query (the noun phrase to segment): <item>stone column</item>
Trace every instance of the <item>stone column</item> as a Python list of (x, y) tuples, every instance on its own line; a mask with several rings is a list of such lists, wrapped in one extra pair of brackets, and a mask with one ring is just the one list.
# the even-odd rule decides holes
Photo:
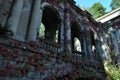
[(3, 2), (6, 0), (0, 0), (0, 10), (2, 8)]
[(117, 30), (116, 29), (115, 34), (117, 41), (119, 50), (119, 54), (117, 54), (117, 60), (119, 68), (120, 70), (120, 30)]
[(39, 32), (39, 28), (41, 23), (42, 15), (42, 10), (40, 8), (41, 0), (34, 0), (34, 2), (32, 12), (30, 23), (28, 32), (28, 36), (27, 37), (28, 41), (36, 41), (37, 36), (37, 32)]
[(115, 55), (117, 55), (117, 62), (120, 69), (120, 55), (118, 43), (115, 35), (112, 31), (110, 34), (113, 46), (114, 46), (114, 49), (113, 50), (115, 51)]
[(86, 35), (86, 45), (88, 58), (92, 58), (90, 59), (94, 58), (92, 56), (92, 45), (91, 40), (90, 33), (87, 29), (85, 35), (86, 33), (85, 37)]
[[(110, 53), (109, 55), (110, 51), (110, 47), (108, 45), (107, 39), (111, 40), (110, 39), (110, 38), (103, 36), (105, 37), (101, 36), (100, 38), (102, 50), (102, 54), (101, 55), (104, 61), (106, 61), (106, 60), (110, 62), (111, 62)], [(102, 35), (102, 34), (101, 33), (101, 35)]]
[(101, 55), (103, 54), (102, 46), (102, 42), (98, 39), (96, 39), (95, 42), (95, 46), (97, 53), (100, 53), (98, 54), (102, 57)]
[(59, 25), (60, 29), (60, 43), (61, 47), (60, 51), (64, 51), (64, 32), (65, 34), (64, 27), (64, 12), (61, 12), (61, 18), (62, 16), (60, 27)]
[(5, 25), (6, 27), (6, 24), (9, 14), (11, 10), (11, 8), (13, 4), (13, 0), (0, 0), (0, 26), (4, 27)]
[(69, 10), (67, 7), (65, 10), (65, 32), (66, 30), (65, 35), (65, 42), (66, 46), (65, 44), (66, 48), (65, 46), (67, 52), (69, 53), (73, 52), (71, 50), (71, 27), (70, 23), (71, 23), (70, 19), (70, 15)]
[(19, 20), (21, 13), (23, 5), (23, 0), (15, 0), (15, 2), (11, 12), (10, 18), (8, 19), (8, 23), (7, 24), (9, 27), (9, 29), (13, 34), (14, 35), (17, 29), (17, 25), (18, 27)]
[(102, 49), (102, 42), (100, 40), (96, 39), (95, 42), (95, 46), (94, 44), (95, 48), (95, 54), (97, 54), (97, 58), (100, 58), (97, 60), (101, 61), (102, 59), (103, 50)]
[(87, 54), (87, 49), (86, 44), (86, 40), (84, 34), (85, 36), (84, 32), (85, 31), (83, 31), (80, 38), (81, 44), (81, 49), (84, 54), (85, 57)]

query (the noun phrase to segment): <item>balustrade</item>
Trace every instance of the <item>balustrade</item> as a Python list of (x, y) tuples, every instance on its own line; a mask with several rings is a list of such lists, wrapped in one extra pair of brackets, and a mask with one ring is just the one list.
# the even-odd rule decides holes
[(54, 43), (55, 42), (50, 42), (46, 40), (42, 39), (39, 39), (39, 46), (42, 48), (44, 48), (56, 53), (59, 53), (60, 52), (59, 48), (60, 50), (60, 44)]

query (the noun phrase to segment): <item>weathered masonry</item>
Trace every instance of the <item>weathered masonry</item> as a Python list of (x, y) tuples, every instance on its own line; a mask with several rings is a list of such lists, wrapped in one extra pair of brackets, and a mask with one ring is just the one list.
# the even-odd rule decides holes
[[(101, 56), (103, 51), (102, 51), (100, 38), (98, 34), (100, 25), (94, 20), (92, 19), (90, 14), (86, 11), (81, 10), (81, 9), (76, 6), (74, 1), (72, 0), (0, 0), (0, 80), (78, 80), (92, 80), (105, 80), (106, 76), (104, 69), (103, 62)], [(43, 25), (44, 29), (39, 25)], [(79, 45), (77, 45), (73, 43), (77, 43)]]
[(100, 33), (102, 33), (101, 35), (102, 47), (104, 52), (103, 53), (103, 59), (108, 61), (114, 64), (118, 64), (115, 66), (118, 66), (120, 69), (120, 7), (112, 11), (111, 12), (104, 15), (97, 19), (95, 20), (102, 23), (100, 30)]

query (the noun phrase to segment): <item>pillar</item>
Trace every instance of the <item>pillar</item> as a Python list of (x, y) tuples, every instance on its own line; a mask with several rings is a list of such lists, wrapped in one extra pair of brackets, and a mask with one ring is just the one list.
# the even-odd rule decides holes
[(95, 48), (96, 52), (95, 50), (96, 53), (94, 54), (97, 54), (97, 58), (100, 58), (97, 60), (101, 61), (102, 59), (103, 50), (102, 49), (102, 42), (98, 39), (96, 39), (95, 42)]
[(60, 51), (64, 51), (64, 12), (62, 10), (61, 15), (61, 19), (62, 17), (61, 22), (61, 23), (59, 27), (61, 28), (59, 29), (60, 31), (59, 30), (60, 36), (60, 44), (61, 46)]
[(28, 30), (28, 36), (27, 37), (28, 41), (36, 41), (37, 36), (37, 32), (39, 32), (40, 24), (41, 24), (42, 14), (42, 10), (40, 8), (41, 0), (34, 0), (34, 2), (32, 12), (30, 23)]
[[(89, 30), (85, 30), (86, 43), (86, 46), (88, 58), (92, 58), (90, 59), (94, 58), (92, 56), (92, 45), (91, 41), (90, 32)], [(87, 27), (88, 27), (88, 26), (87, 25)]]
[(0, 26), (3, 27), (5, 26), (8, 19), (9, 14), (11, 10), (11, 8), (13, 4), (13, 0), (0, 0)]
[(71, 49), (71, 27), (70, 22), (71, 24), (70, 18), (69, 9), (67, 7), (65, 10), (65, 40), (66, 52), (71, 53), (72, 52)]
[(2, 0), (0, 0), (0, 11), (2, 7), (3, 8), (4, 3), (8, 1)]
[(0, 8), (1, 10), (4, 0), (0, 0)]
[(118, 31), (114, 31), (116, 32), (114, 33), (116, 37), (117, 42), (119, 50), (119, 54), (117, 54), (117, 60), (119, 68), (120, 70), (120, 30), (116, 30)]
[(84, 54), (85, 58), (87, 55), (87, 46), (86, 48), (87, 43), (86, 45), (86, 40), (84, 35), (84, 31), (83, 30), (80, 38), (81, 44), (81, 50)]
[(117, 62), (120, 69), (120, 55), (118, 43), (115, 35), (112, 31), (110, 34), (112, 42), (114, 49), (113, 50), (115, 51), (115, 55), (117, 55)]
[(19, 21), (19, 20), (21, 13), (23, 5), (23, 0), (15, 0), (14, 6), (13, 6), (10, 17), (9, 17), (7, 25), (9, 26), (9, 29), (13, 34), (14, 35), (17, 29), (17, 28)]

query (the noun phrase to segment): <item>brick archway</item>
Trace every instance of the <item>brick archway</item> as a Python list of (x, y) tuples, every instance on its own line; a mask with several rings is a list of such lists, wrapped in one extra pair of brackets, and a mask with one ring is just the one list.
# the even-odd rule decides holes
[(48, 5), (44, 6), (42, 17), (42, 23), (44, 24), (45, 28), (45, 33), (44, 31), (45, 35), (44, 38), (45, 36), (45, 40), (49, 40), (53, 42), (59, 43), (60, 35), (60, 29), (59, 31), (60, 27), (60, 20), (61, 22), (59, 12), (58, 13), (57, 9), (52, 6)]

